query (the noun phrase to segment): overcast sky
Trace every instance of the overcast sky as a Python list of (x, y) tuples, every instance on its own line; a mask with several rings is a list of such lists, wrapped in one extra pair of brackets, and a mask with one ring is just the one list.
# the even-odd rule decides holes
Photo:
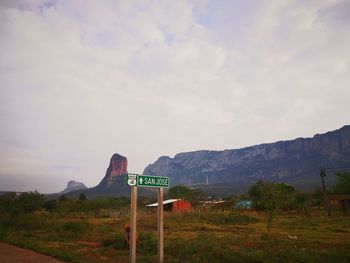
[(38, 190), (44, 193), (62, 191), (70, 179), (85, 183), (89, 187), (97, 185), (103, 177), (112, 153), (120, 153), (129, 159), (129, 172), (142, 173), (145, 167), (163, 155), (173, 156), (177, 153), (205, 149), (216, 150), (233, 149), (263, 143), (310, 136), (339, 128), (350, 123), (350, 1), (326, 0), (271, 0), (249, 1), (245, 0), (137, 1), (92, 1), (80, 1), (0, 0), (0, 190)]

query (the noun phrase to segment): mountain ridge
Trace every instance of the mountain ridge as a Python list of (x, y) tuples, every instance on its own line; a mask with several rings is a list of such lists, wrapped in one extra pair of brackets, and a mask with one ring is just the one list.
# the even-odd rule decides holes
[(253, 147), (262, 146), (278, 143), (285, 142), (289, 142), (301, 139), (311, 139), (317, 136), (324, 135), (338, 131), (344, 128), (348, 129), (349, 128), (350, 130), (350, 125), (345, 125), (340, 128), (332, 131), (328, 131), (324, 133), (318, 133), (314, 135), (311, 137), (298, 137), (294, 139), (280, 140), (273, 142), (267, 142), (256, 144), (250, 145), (252, 146), (247, 146), (240, 148), (227, 149), (219, 150), (197, 150), (182, 152), (180, 152), (174, 155), (174, 157), (171, 157), (167, 155), (163, 155), (158, 158), (158, 159), (164, 157), (170, 158), (172, 159), (176, 157), (177, 155), (185, 153), (207, 152), (222, 152), (227, 150), (231, 151), (232, 150), (241, 150)]
[[(172, 184), (205, 185), (223, 183), (248, 185), (256, 181), (261, 179), (273, 181), (281, 181), (291, 176), (313, 168), (328, 166), (332, 167), (345, 166), (350, 166), (350, 125), (346, 125), (339, 129), (321, 134), (316, 134), (312, 137), (303, 138), (301, 137), (291, 140), (279, 141), (271, 143), (264, 143), (237, 149), (226, 149), (221, 151), (215, 150), (200, 150), (188, 152), (182, 152), (177, 154), (172, 158), (168, 156), (161, 156), (153, 164), (149, 164), (144, 170), (144, 174), (164, 175), (169, 176)], [(319, 185), (313, 183), (309, 186), (314, 187)], [(315, 178), (317, 184), (319, 179)]]
[[(128, 172), (127, 168), (128, 164), (127, 158), (117, 153), (114, 153), (111, 158), (108, 166), (106, 170), (105, 175), (102, 179), (99, 184), (94, 187), (89, 188), (80, 190), (73, 191), (68, 193), (68, 196), (77, 196), (82, 193), (83, 193), (88, 197), (109, 196), (120, 197), (124, 196), (129, 197), (130, 195), (130, 186), (126, 185), (125, 176)], [(154, 192), (150, 189), (139, 189), (139, 193), (142, 195), (149, 195)]]
[[(279, 141), (271, 143), (263, 143), (238, 149), (212, 150), (200, 150), (178, 153), (174, 157), (164, 156), (159, 157), (153, 164), (149, 164), (144, 170), (143, 174), (170, 176), (170, 186), (181, 184), (202, 188), (208, 194), (224, 195), (243, 192), (252, 184), (259, 180), (284, 182), (296, 185), (301, 189), (308, 189), (320, 187), (320, 181), (318, 168), (348, 166), (350, 170), (350, 125), (346, 125), (339, 129), (305, 138), (299, 137), (293, 140)], [(84, 193), (89, 197), (104, 196), (130, 196), (130, 187), (126, 185), (124, 176), (127, 172), (127, 158), (115, 153), (111, 158), (105, 175), (97, 186), (68, 193), (67, 195), (74, 196)], [(154, 189), (139, 188), (139, 195), (154, 195)], [(327, 171), (327, 183), (334, 181), (335, 172)], [(313, 172), (293, 179), (293, 175), (302, 174), (309, 170)]]

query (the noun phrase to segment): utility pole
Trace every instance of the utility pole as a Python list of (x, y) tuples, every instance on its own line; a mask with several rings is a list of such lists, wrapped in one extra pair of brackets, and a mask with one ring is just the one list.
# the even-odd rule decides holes
[(324, 179), (325, 175), (326, 177), (325, 169), (321, 168), (320, 175), (322, 182), (324, 197), (324, 201), (327, 211), (328, 216), (331, 216), (331, 210), (329, 200), (327, 196), (325, 184)]
[(325, 195), (326, 191), (324, 180), (325, 175), (326, 176), (325, 172), (323, 168), (321, 168), (320, 175), (322, 181), (323, 191)]

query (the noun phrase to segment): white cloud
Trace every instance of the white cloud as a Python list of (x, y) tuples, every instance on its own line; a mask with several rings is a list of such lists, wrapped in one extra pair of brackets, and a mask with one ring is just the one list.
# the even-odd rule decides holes
[[(347, 1), (261, 1), (257, 2), (237, 1), (147, 1), (2, 1), (0, 8), (0, 102), (1, 190), (14, 185), (33, 187), (32, 178), (40, 191), (58, 191), (63, 189), (69, 179), (81, 181), (92, 187), (102, 179), (111, 154), (118, 152), (128, 157), (130, 171), (141, 172), (145, 166), (162, 155), (173, 155), (178, 152), (201, 149), (221, 149), (242, 147), (254, 144), (311, 135), (334, 129), (349, 123), (350, 38)], [(40, 183), (40, 178), (52, 178), (54, 185), (44, 180)]]

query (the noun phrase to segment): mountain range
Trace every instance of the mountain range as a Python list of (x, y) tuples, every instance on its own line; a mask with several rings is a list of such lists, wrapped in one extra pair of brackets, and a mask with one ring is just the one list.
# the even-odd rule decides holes
[[(249, 186), (259, 180), (278, 182), (283, 182), (295, 185), (298, 189), (310, 190), (321, 186), (320, 169), (324, 168), (326, 172), (326, 183), (330, 186), (335, 180), (335, 172), (345, 170), (350, 171), (350, 124), (337, 130), (321, 134), (317, 134), (311, 138), (299, 138), (292, 140), (257, 145), (240, 149), (235, 149), (219, 151), (204, 150), (179, 153), (175, 157), (163, 156), (145, 168), (143, 174), (169, 176), (171, 185), (184, 184), (196, 188), (201, 188), (208, 194), (224, 195), (245, 192)], [(77, 195), (84, 192), (88, 197), (100, 196), (130, 196), (130, 187), (126, 185), (124, 176), (127, 172), (127, 158), (116, 153), (112, 156), (103, 180), (96, 186), (91, 188), (72, 191), (67, 195)], [(150, 195), (154, 190), (146, 188), (139, 188), (139, 195)]]
[(143, 173), (148, 174), (169, 176), (171, 185), (182, 184), (201, 187), (205, 190), (209, 191), (216, 187), (215, 192), (236, 192), (240, 190), (246, 190), (249, 185), (259, 180), (284, 182), (293, 184), (302, 189), (311, 189), (320, 186), (321, 181), (319, 175), (321, 168), (326, 168), (327, 180), (329, 184), (334, 182), (335, 172), (344, 169), (350, 170), (350, 124), (337, 130), (323, 134), (317, 134), (311, 138), (299, 138), (292, 140), (257, 145), (240, 149), (236, 149), (220, 151), (201, 150), (199, 151), (178, 153), (174, 158), (166, 156), (162, 156), (155, 162), (147, 166)]

